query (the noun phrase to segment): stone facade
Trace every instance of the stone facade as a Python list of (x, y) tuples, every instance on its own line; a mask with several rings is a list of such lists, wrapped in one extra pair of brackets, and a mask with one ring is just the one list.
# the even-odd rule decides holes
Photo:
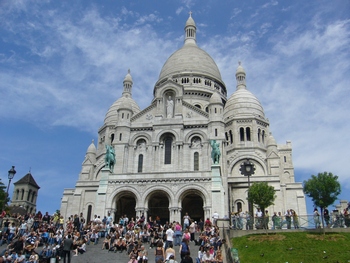
[[(216, 63), (206, 52), (198, 47), (196, 41), (196, 24), (190, 15), (185, 27), (185, 41), (183, 47), (173, 53), (165, 63), (153, 91), (154, 97), (150, 105), (142, 111), (132, 97), (133, 80), (129, 71), (123, 82), (123, 92), (121, 97), (115, 101), (106, 114), (103, 126), (98, 130), (98, 142), (92, 142), (88, 148), (77, 183), (74, 188), (64, 190), (61, 206), (61, 212), (65, 217), (82, 212), (86, 218), (91, 219), (94, 214), (102, 217), (111, 211), (117, 221), (121, 215), (127, 214), (129, 218), (143, 215), (154, 218), (158, 216), (163, 221), (180, 221), (186, 212), (195, 220), (210, 218), (215, 211), (221, 216), (227, 215), (233, 211), (248, 209), (247, 197), (248, 179), (239, 172), (240, 164), (248, 158), (256, 168), (255, 174), (250, 177), (250, 183), (266, 181), (276, 189), (277, 200), (270, 211), (284, 211), (290, 208), (295, 210), (298, 214), (306, 214), (306, 205), (301, 183), (295, 183), (292, 159), (292, 147), (290, 141), (285, 145), (278, 145), (269, 130), (269, 122), (258, 99), (246, 87), (245, 80), (246, 74), (241, 64), (236, 70), (237, 89), (228, 99), (227, 90)], [(105, 167), (106, 144), (115, 148), (115, 164), (112, 170)], [(219, 146), (221, 155), (218, 163), (214, 164), (211, 157), (212, 148), (210, 143), (213, 139)]]
[(31, 173), (29, 172), (23, 177), (21, 179), (14, 183), (14, 188), (11, 201), (11, 210), (15, 211), (16, 209), (14, 208), (22, 207), (26, 211), (29, 213), (35, 213), (36, 211), (36, 205), (38, 194), (40, 187), (39, 187)]

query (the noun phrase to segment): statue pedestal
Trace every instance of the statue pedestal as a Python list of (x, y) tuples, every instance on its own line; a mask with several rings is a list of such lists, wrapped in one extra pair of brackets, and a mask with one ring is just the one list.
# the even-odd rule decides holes
[(104, 215), (106, 215), (106, 211), (104, 211), (106, 200), (106, 194), (108, 186), (108, 179), (111, 172), (109, 168), (105, 167), (106, 168), (102, 168), (101, 173), (101, 178), (99, 183), (99, 187), (97, 191), (96, 204), (95, 202), (94, 213), (95, 214), (101, 217), (101, 221)]
[(220, 165), (216, 164), (211, 165), (212, 175), (212, 183), (211, 190), (213, 203), (212, 204), (212, 213), (216, 212), (219, 213), (219, 217), (222, 218), (228, 213), (225, 210), (225, 192), (222, 184), (221, 173)]

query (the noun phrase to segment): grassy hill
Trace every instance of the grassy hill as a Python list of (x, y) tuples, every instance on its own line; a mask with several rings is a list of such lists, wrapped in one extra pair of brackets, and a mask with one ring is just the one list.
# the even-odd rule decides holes
[(327, 233), (324, 236), (322, 233), (302, 232), (286, 232), (288, 233), (256, 234), (240, 237), (232, 238), (232, 247), (238, 249), (238, 253), (241, 263), (287, 263), (314, 263), (312, 262), (318, 263), (322, 262), (326, 263), (346, 263), (350, 262), (350, 233)]

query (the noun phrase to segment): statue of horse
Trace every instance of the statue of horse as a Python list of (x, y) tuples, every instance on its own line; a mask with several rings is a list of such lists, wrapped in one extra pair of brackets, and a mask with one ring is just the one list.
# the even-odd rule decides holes
[(215, 140), (210, 140), (210, 144), (212, 148), (211, 157), (213, 161), (214, 164), (219, 164), (220, 157), (221, 155), (220, 150), (220, 146), (219, 148), (220, 144), (215, 142), (217, 141)]
[(105, 144), (106, 149), (105, 162), (105, 167), (109, 168), (112, 172), (113, 171), (114, 166), (116, 162), (115, 155), (115, 151), (113, 147), (114, 146), (106, 145)]

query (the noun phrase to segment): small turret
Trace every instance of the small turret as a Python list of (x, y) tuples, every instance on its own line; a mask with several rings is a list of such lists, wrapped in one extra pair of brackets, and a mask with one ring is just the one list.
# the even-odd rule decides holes
[(246, 88), (246, 74), (244, 68), (242, 66), (240, 61), (238, 62), (239, 66), (237, 67), (236, 74), (236, 78), (237, 84), (236, 88), (237, 90), (242, 88)]

